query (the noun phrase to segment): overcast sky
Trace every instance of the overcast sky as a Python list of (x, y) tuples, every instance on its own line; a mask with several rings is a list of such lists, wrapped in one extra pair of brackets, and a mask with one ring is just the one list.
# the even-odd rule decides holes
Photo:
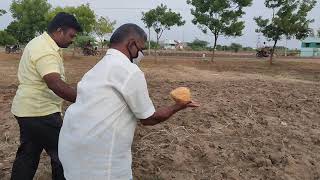
[[(108, 0), (48, 0), (54, 7), (59, 6), (79, 6), (80, 4), (89, 3), (91, 8), (94, 10), (97, 16), (107, 16), (109, 19), (117, 21), (116, 27), (117, 27), (125, 23), (134, 23), (144, 27), (144, 25), (141, 20), (141, 12), (154, 8), (162, 3), (166, 5), (173, 10), (180, 13), (186, 22), (185, 26), (179, 27), (174, 27), (169, 31), (165, 31), (161, 39), (171, 39), (185, 41), (191, 41), (196, 38), (212, 42), (213, 39), (211, 34), (203, 34), (191, 21), (193, 17), (190, 12), (191, 6), (187, 5), (186, 0)], [(218, 40), (218, 44), (225, 44), (227, 45), (234, 42), (236, 43), (240, 43), (244, 46), (256, 47), (259, 37), (257, 33), (255, 33), (256, 25), (252, 18), (257, 16), (270, 17), (271, 15), (269, 10), (264, 7), (264, 0), (253, 0), (252, 6), (246, 9), (246, 15), (242, 18), (246, 21), (246, 26), (243, 32), (244, 36), (235, 38), (231, 37), (222, 37)], [(309, 16), (315, 19), (315, 21), (312, 25), (312, 28), (320, 29), (320, 4), (318, 1), (316, 6), (312, 11)], [(5, 29), (6, 27), (12, 20), (10, 13), (8, 13), (0, 18), (0, 29)], [(0, 8), (4, 9), (8, 11), (12, 0), (0, 0)], [(300, 48), (300, 42), (296, 40), (289, 40), (287, 44), (289, 48)], [(286, 43), (283, 39), (279, 44), (284, 46)], [(151, 38), (155, 40), (155, 35), (152, 31)], [(264, 40), (261, 35), (261, 44)]]

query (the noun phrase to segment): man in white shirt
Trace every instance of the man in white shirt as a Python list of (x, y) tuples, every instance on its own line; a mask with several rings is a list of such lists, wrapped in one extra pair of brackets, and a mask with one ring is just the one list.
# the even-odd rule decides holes
[(59, 157), (63, 166), (66, 179), (71, 180), (127, 180), (132, 179), (132, 174), (131, 165), (132, 161), (131, 148), (135, 129), (138, 119), (144, 125), (154, 125), (166, 120), (175, 113), (188, 107), (198, 107), (196, 103), (190, 102), (186, 104), (176, 104), (156, 110), (155, 109), (149, 95), (145, 78), (143, 73), (136, 64), (143, 56), (142, 49), (143, 51), (147, 37), (146, 33), (138, 26), (134, 24), (124, 24), (115, 31), (110, 40), (111, 45), (104, 58), (88, 72), (84, 76), (77, 86), (77, 97), (76, 102), (69, 107), (65, 114), (64, 120), (59, 139)]

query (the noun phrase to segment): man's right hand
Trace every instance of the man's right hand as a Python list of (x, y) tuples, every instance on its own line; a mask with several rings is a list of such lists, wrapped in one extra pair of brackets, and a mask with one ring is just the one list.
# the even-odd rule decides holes
[(177, 103), (171, 106), (160, 108), (150, 117), (146, 119), (141, 119), (140, 121), (143, 125), (150, 126), (155, 125), (162, 122), (167, 120), (168, 119), (174, 114), (179, 111), (189, 107), (197, 107), (201, 106), (197, 103), (193, 101), (191, 101), (187, 103)]
[(200, 104), (194, 101), (191, 101), (187, 103), (181, 103), (177, 102), (175, 103), (183, 107), (183, 110), (185, 108), (192, 107), (192, 108), (196, 107), (200, 107)]

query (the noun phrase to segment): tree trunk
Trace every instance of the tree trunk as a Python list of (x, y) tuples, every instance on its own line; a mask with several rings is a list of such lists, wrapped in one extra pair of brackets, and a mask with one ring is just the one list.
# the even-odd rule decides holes
[(287, 48), (285, 48), (285, 57), (287, 57), (288, 53), (287, 52)]
[(213, 61), (215, 56), (215, 49), (217, 45), (218, 36), (216, 35), (215, 34), (214, 40), (214, 44), (213, 48), (212, 53), (211, 61)]
[(150, 28), (148, 28), (149, 33), (149, 37), (148, 48), (148, 54), (150, 57), (151, 51), (151, 45), (150, 32)]
[(286, 39), (285, 52), (285, 57), (287, 57), (287, 51), (288, 47), (287, 49), (287, 43), (288, 39), (286, 35)]
[(74, 45), (73, 53), (72, 55), (74, 58), (76, 50), (76, 46)]
[(273, 58), (276, 46), (278, 40), (275, 40), (274, 46), (273, 47), (271, 51), (270, 62), (269, 60), (271, 66), (273, 63)]
[(157, 34), (157, 43), (155, 49), (155, 58), (156, 62), (158, 59), (157, 52), (159, 44), (159, 38)]

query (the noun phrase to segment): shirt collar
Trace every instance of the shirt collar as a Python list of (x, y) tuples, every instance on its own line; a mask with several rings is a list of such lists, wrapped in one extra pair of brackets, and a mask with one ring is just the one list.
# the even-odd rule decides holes
[(59, 51), (60, 49), (56, 43), (46, 31), (45, 33), (44, 31), (43, 36), (55, 51)]
[(126, 60), (126, 61), (131, 63), (131, 62), (127, 56), (125, 54), (118, 50), (113, 48), (111, 48), (107, 50), (106, 55), (113, 55), (121, 57), (121, 58)]

